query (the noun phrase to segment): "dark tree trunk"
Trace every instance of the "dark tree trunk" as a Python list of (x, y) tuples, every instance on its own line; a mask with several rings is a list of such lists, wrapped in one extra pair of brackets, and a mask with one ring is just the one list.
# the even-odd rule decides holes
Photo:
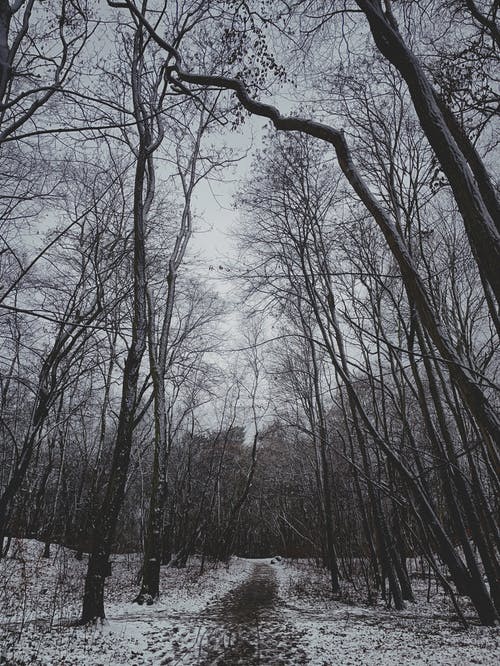
[[(124, 368), (121, 403), (118, 421), (118, 426), (108, 484), (104, 500), (97, 515), (87, 573), (83, 601), (82, 624), (104, 618), (104, 581), (109, 572), (109, 557), (113, 544), (119, 513), (123, 502), (132, 444), (140, 366), (146, 346), (146, 320), (145, 227), (145, 217), (152, 198), (151, 188), (154, 182), (152, 174), (148, 174), (148, 159), (153, 146), (150, 131), (142, 116), (143, 109), (140, 97), (140, 76), (143, 46), (142, 34), (139, 29), (135, 34), (132, 76), (132, 89), (140, 142), (137, 156), (134, 189), (134, 283), (132, 337)], [(144, 197), (144, 190), (146, 181), (149, 189)]]

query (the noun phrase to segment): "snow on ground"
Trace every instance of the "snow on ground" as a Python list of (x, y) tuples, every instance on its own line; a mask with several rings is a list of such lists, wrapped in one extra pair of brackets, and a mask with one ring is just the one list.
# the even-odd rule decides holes
[(160, 664), (154, 655), (157, 651), (151, 637), (158, 631), (174, 645), (186, 639), (197, 615), (211, 602), (215, 602), (244, 579), (253, 566), (247, 560), (233, 558), (229, 565), (214, 566), (208, 563), (203, 574), (199, 574), (200, 562), (195, 557), (185, 569), (161, 568), (161, 598), (153, 606), (140, 606), (130, 602), (138, 594), (137, 575), (141, 561), (138, 555), (113, 556), (112, 575), (107, 581), (105, 610), (107, 617), (106, 623), (88, 627), (67, 626), (79, 618), (87, 557), (80, 561), (76, 560), (74, 551), (53, 545), (50, 559), (43, 558), (43, 544), (34, 540), (15, 540), (7, 558), (0, 561), (0, 663), (21, 666), (28, 664), (71, 666)]
[(430, 602), (426, 601), (426, 588), (418, 589), (418, 601), (399, 613), (383, 606), (369, 607), (352, 590), (344, 589), (343, 596), (351, 600), (350, 604), (331, 598), (326, 573), (307, 563), (233, 558), (228, 566), (210, 567), (200, 576), (198, 559), (182, 570), (162, 568), (162, 596), (153, 606), (138, 606), (130, 602), (138, 591), (136, 578), (141, 558), (132, 555), (114, 556), (113, 575), (107, 580), (106, 623), (90, 627), (68, 626), (68, 621), (78, 619), (86, 560), (78, 562), (70, 550), (54, 546), (50, 560), (42, 558), (43, 543), (20, 539), (14, 544), (9, 557), (0, 562), (0, 575), (3, 582), (0, 592), (0, 663), (21, 666), (28, 664), (67, 666), (174, 665), (245, 664), (336, 666), (365, 665), (413, 665), (466, 666), (470, 664), (496, 665), (500, 662), (498, 629), (473, 626), (465, 632), (453, 616), (453, 610), (448, 600), (434, 590)]
[[(338, 665), (347, 666), (356, 665), (383, 666), (404, 664), (442, 666), (496, 665), (500, 663), (500, 629), (477, 626), (473, 614), (465, 608), (465, 614), (472, 624), (466, 632), (457, 619), (451, 602), (438, 589), (431, 590), (431, 601), (427, 602), (427, 583), (424, 587), (418, 580), (413, 581), (416, 603), (407, 603), (404, 612), (387, 609), (381, 601), (374, 607), (347, 604), (335, 599), (327, 592), (329, 583), (326, 571), (304, 562), (281, 562), (277, 568), (282, 597), (285, 601), (286, 617), (292, 619), (297, 629), (305, 633), (309, 663), (321, 666)], [(357, 596), (352, 590), (344, 589), (343, 598)]]

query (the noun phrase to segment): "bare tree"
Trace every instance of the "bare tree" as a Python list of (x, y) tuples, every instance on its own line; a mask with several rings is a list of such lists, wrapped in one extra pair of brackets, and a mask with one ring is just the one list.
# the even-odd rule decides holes
[(146, 348), (147, 331), (146, 268), (145, 246), (146, 220), (152, 205), (155, 192), (155, 176), (153, 156), (163, 138), (163, 130), (157, 114), (162, 102), (161, 73), (159, 74), (152, 98), (145, 100), (142, 76), (145, 65), (144, 52), (146, 40), (142, 29), (138, 28), (133, 36), (133, 51), (131, 63), (131, 84), (135, 118), (139, 139), (136, 155), (133, 211), (134, 237), (134, 297), (131, 339), (124, 368), (121, 403), (111, 468), (106, 491), (93, 531), (93, 540), (85, 583), (82, 614), (82, 622), (86, 623), (104, 617), (104, 583), (108, 572), (109, 560), (119, 513), (123, 502), (136, 415), (140, 366)]
[[(500, 427), (495, 411), (481, 388), (467, 369), (460, 354), (442, 329), (423, 282), (391, 215), (373, 195), (355, 164), (343, 132), (332, 126), (302, 117), (283, 116), (276, 107), (255, 100), (240, 78), (187, 71), (183, 66), (180, 50), (171, 42), (160, 36), (148, 19), (147, 12), (141, 12), (133, 2), (127, 1), (118, 5), (127, 8), (141, 23), (155, 41), (175, 63), (169, 71), (173, 84), (185, 90), (184, 84), (212, 86), (233, 91), (241, 105), (250, 113), (268, 118), (278, 130), (305, 133), (326, 142), (334, 148), (342, 172), (381, 230), (397, 262), (408, 293), (414, 303), (423, 324), (440, 354), (449, 365), (450, 373), (465, 403), (475, 418), (487, 442), (493, 464), (498, 468), (498, 461), (493, 442), (500, 443)], [(401, 72), (410, 88), (426, 136), (441, 160), (449, 160), (449, 164), (441, 165), (450, 180), (479, 267), (498, 299), (500, 295), (496, 268), (499, 250), (498, 233), (491, 220), (492, 189), (488, 181), (478, 184), (480, 159), (476, 153), (472, 158), (457, 147), (453, 122), (449, 120), (451, 128), (443, 120), (443, 112), (419, 62), (399, 34), (390, 6), (384, 11), (379, 1), (357, 3), (368, 18), (375, 41), (384, 54)], [(396, 50), (395, 57), (390, 54), (385, 42), (392, 44)]]

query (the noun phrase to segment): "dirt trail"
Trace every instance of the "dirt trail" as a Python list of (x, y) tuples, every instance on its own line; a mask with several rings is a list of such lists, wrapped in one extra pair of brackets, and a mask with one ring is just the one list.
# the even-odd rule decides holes
[(273, 567), (266, 563), (257, 563), (254, 567), (249, 578), (231, 591), (209, 610), (210, 614), (218, 614), (221, 620), (231, 620), (237, 623), (247, 624), (258, 620), (261, 615), (272, 613), (278, 601), (278, 585)]
[(280, 609), (281, 602), (278, 593), (278, 584), (272, 565), (260, 562), (255, 564), (249, 578), (216, 602), (208, 606), (195, 621), (197, 628), (196, 638), (189, 648), (184, 642), (179, 642), (178, 650), (167, 655), (157, 663), (166, 664), (209, 666), (259, 665), (286, 666), (296, 666), (309, 663), (300, 644), (301, 635), (283, 616)]
[(264, 664), (272, 664), (277, 666), (283, 664), (307, 664), (304, 653), (300, 647), (300, 635), (294, 631), (293, 627), (286, 623), (280, 612), (277, 581), (273, 567), (265, 563), (254, 564), (253, 571), (248, 579), (230, 592), (211, 608), (207, 609), (207, 614), (212, 618), (217, 618), (219, 623), (208, 637), (205, 646), (205, 656), (198, 663), (203, 665)]

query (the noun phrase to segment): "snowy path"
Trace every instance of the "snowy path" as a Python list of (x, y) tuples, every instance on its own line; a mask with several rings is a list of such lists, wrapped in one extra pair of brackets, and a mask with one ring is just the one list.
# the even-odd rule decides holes
[(278, 595), (278, 584), (273, 567), (266, 563), (255, 563), (248, 578), (218, 601), (210, 605), (196, 617), (191, 614), (186, 619), (195, 635), (194, 641), (186, 641), (179, 627), (178, 631), (185, 640), (171, 641), (171, 627), (166, 637), (155, 626), (148, 634), (147, 652), (154, 653), (158, 664), (196, 664), (200, 666), (219, 665), (229, 666), (243, 664), (250, 666), (254, 664), (295, 665), (308, 663), (304, 650), (300, 646), (301, 634), (285, 621), (281, 609), (281, 601)]
[(297, 666), (304, 664), (311, 666), (387, 666), (395, 664), (418, 666), (462, 666), (466, 664), (497, 665), (498, 631), (479, 627), (466, 634), (445, 615), (430, 616), (411, 608), (402, 613), (378, 608), (361, 608), (330, 600), (323, 603), (297, 598), (290, 587), (288, 578), (298, 572), (284, 564), (271, 565), (268, 560), (238, 560), (242, 576), (217, 599), (209, 601), (205, 608), (170, 608), (160, 605), (143, 610), (151, 615), (137, 614), (110, 618), (115, 638), (137, 638), (136, 647), (128, 662), (110, 661), (99, 662), (111, 666), (123, 663), (133, 666), (228, 666), (238, 665)]
[(350, 588), (346, 585), (342, 600), (334, 599), (328, 591), (329, 579), (325, 571), (306, 562), (234, 558), (226, 565), (209, 567), (201, 574), (199, 561), (195, 559), (184, 570), (162, 567), (161, 596), (155, 605), (139, 607), (131, 602), (137, 592), (137, 573), (141, 560), (140, 556), (117, 556), (113, 574), (107, 583), (107, 622), (81, 627), (70, 623), (78, 618), (86, 563), (75, 560), (71, 552), (61, 547), (50, 560), (42, 557), (43, 543), (25, 541), (21, 555), (0, 561), (0, 643), (0, 664), (11, 666), (225, 666), (237, 665), (298, 666), (463, 666), (467, 665), (498, 666), (500, 650), (499, 628), (477, 627), (472, 614), (470, 630), (464, 631), (453, 615), (449, 600), (436, 590), (431, 600), (427, 600), (428, 586), (417, 587), (418, 601), (399, 613), (380, 604), (371, 607), (348, 602)]

